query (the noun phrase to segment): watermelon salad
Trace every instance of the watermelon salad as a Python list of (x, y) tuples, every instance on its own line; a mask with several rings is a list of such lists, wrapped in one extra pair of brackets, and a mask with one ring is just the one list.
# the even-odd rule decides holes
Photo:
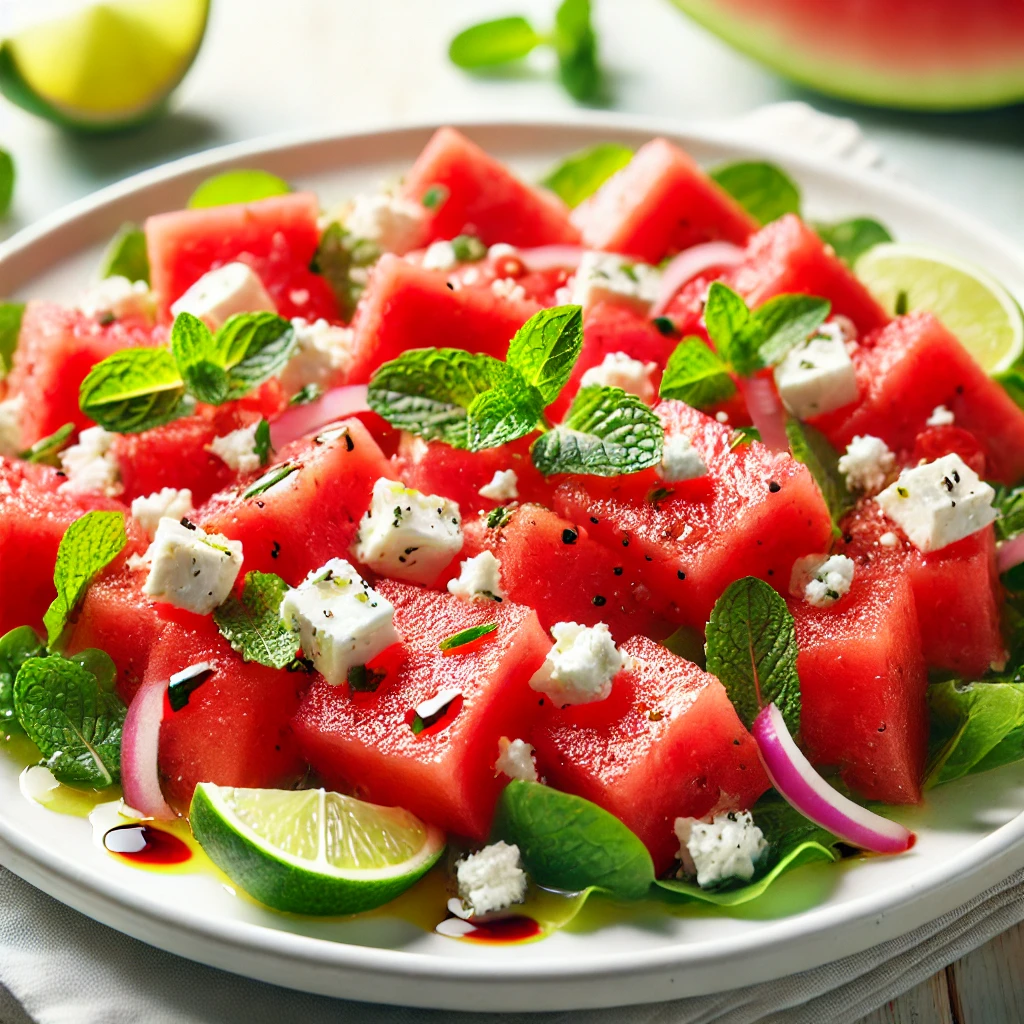
[(0, 306), (0, 708), (8, 735), (26, 734), (53, 784), (123, 794), (122, 817), (157, 827), (189, 816), (195, 838), (236, 883), (273, 908), (316, 914), (361, 911), (391, 900), (430, 870), (450, 894), (447, 934), (525, 913), (538, 890), (731, 905), (756, 897), (781, 873), (813, 859), (905, 854), (915, 838), (897, 819), (932, 786), (1024, 757), (1023, 657), (1024, 419), (1009, 375), (992, 376), (930, 309), (883, 306), (850, 267), (888, 232), (872, 220), (812, 225), (794, 210), (795, 186), (780, 169), (758, 162), (706, 171), (664, 138), (609, 161), (607, 145), (572, 157), (539, 185), (524, 182), (455, 129), (439, 129), (398, 185), (330, 207), (270, 175), (232, 171), (212, 194), (241, 201), (161, 213), (118, 233), (96, 282), (74, 306), (34, 300)]

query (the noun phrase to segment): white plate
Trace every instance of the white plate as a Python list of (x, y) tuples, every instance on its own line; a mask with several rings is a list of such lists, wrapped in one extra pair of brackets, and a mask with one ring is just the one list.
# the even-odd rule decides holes
[[(697, 908), (673, 917), (645, 904), (602, 927), (556, 934), (540, 942), (517, 946), (480, 946), (444, 939), (394, 917), (317, 921), (279, 915), (232, 895), (206, 874), (158, 875), (123, 865), (94, 845), (87, 821), (49, 812), (19, 796), (17, 765), (0, 756), (0, 861), (30, 882), (97, 920), (174, 953), (241, 974), (308, 991), (363, 1000), (453, 1009), (532, 1010), (611, 1006), (720, 991), (808, 969), (910, 931), (971, 898), (1024, 864), (1024, 765), (1011, 766), (940, 789), (903, 817), (920, 834), (916, 849), (903, 857), (801, 869), (783, 878), (766, 897), (725, 914)], [(201, 178), (231, 166), (259, 166), (319, 192), (325, 204), (391, 177), (410, 164), (433, 128), (418, 126), (381, 132), (308, 137), (228, 147), (137, 176), (63, 210), (0, 246), (0, 294), (72, 299), (91, 277), (103, 245), (122, 222), (180, 206)], [(874, 215), (889, 225), (899, 239), (935, 244), (981, 265), (1024, 297), (1024, 257), (997, 235), (972, 220), (885, 178), (760, 148), (757, 152), (784, 165), (803, 186), (810, 216)], [(483, 146), (530, 177), (575, 149), (608, 139), (639, 145), (654, 134), (666, 134), (707, 164), (753, 155), (755, 151), (709, 129), (686, 132), (662, 123), (599, 117), (568, 123), (467, 124), (463, 128)]]

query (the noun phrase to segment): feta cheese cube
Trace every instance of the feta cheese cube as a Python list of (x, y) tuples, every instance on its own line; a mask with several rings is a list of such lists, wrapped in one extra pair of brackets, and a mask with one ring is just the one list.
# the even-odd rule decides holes
[(280, 605), (280, 614), (285, 623), (298, 632), (302, 650), (329, 684), (338, 685), (345, 682), (350, 668), (365, 664), (401, 638), (394, 625), (394, 606), (363, 580), (348, 561), (334, 557), (312, 573), (297, 587), (287, 592)]
[(838, 462), (838, 469), (846, 478), (847, 485), (851, 490), (863, 492), (868, 495), (875, 494), (885, 486), (886, 480), (895, 467), (895, 456), (883, 440), (872, 435), (855, 435)]
[(287, 394), (293, 394), (309, 383), (327, 387), (344, 378), (353, 362), (353, 329), (330, 324), (325, 318), (311, 322), (297, 316), (290, 321), (296, 336), (296, 344), (292, 357), (281, 375), (281, 382)]
[(517, 475), (514, 470), (497, 470), (489, 483), (479, 489), (478, 494), (485, 498), (496, 501), (508, 501), (518, 498)]
[(680, 843), (679, 858), (684, 866), (680, 874), (696, 875), (698, 886), (707, 887), (731, 878), (737, 878), (748, 881), (752, 878), (758, 861), (769, 845), (748, 811), (733, 811), (715, 815), (711, 823), (697, 819), (680, 817), (675, 819), (674, 830)]
[(402, 254), (421, 246), (426, 229), (426, 210), (419, 204), (384, 193), (373, 195), (361, 195), (356, 197), (345, 219), (345, 228), (357, 238), (374, 242), (382, 251)]
[(896, 547), (899, 543), (899, 537), (895, 532), (887, 531), (878, 538), (879, 545), (886, 547)]
[(479, 554), (461, 562), (460, 575), (448, 582), (447, 588), (450, 593), (467, 601), (488, 601), (501, 602), (507, 597), (501, 587), (500, 562), (490, 551), (485, 550)]
[(606, 699), (611, 693), (612, 681), (624, 664), (623, 656), (616, 646), (607, 625), (603, 623), (588, 627), (572, 622), (558, 622), (550, 628), (555, 641), (544, 662), (531, 679), (530, 686), (549, 697), (557, 706), (589, 703)]
[(246, 263), (232, 262), (205, 274), (188, 289), (171, 307), (171, 312), (176, 316), (182, 312), (188, 312), (205, 321), (211, 329), (216, 330), (235, 314), (263, 311), (276, 312), (276, 306), (256, 273)]
[(855, 563), (847, 555), (807, 555), (796, 560), (791, 574), (790, 593), (816, 608), (829, 608), (849, 592), (854, 577)]
[(519, 847), (500, 840), (459, 861), (456, 865), (457, 884), (464, 911), (469, 915), (476, 916), (503, 910), (514, 904), (524, 902), (527, 888), (527, 879), (521, 864)]
[(24, 395), (19, 395), (0, 401), (0, 456), (15, 457), (24, 447), (21, 442), (21, 419), (24, 409)]
[(442, 690), (433, 697), (421, 702), (414, 708), (415, 714), (424, 721), (433, 718), (441, 713), (458, 697), (462, 696), (462, 689), (458, 687), (450, 687)]
[(522, 739), (509, 740), (507, 736), (501, 736), (498, 745), (499, 751), (495, 766), (495, 774), (504, 774), (510, 779), (516, 779), (526, 781), (538, 781), (538, 775), (533, 746)]
[(97, 282), (83, 295), (78, 304), (78, 308), (88, 316), (100, 319), (111, 317), (117, 319), (134, 316), (151, 322), (155, 315), (155, 299), (146, 281), (133, 282), (123, 276), (115, 275)]
[(638, 397), (647, 404), (652, 404), (658, 392), (652, 379), (658, 368), (655, 362), (644, 362), (634, 359), (621, 351), (606, 354), (601, 364), (590, 368), (581, 376), (580, 387), (603, 386), (617, 387)]
[(215, 437), (206, 449), (218, 457), (233, 470), (243, 475), (251, 474), (260, 468), (261, 460), (256, 451), (256, 433), (257, 423), (252, 425), (234, 430), (225, 435)]
[(120, 479), (120, 468), (117, 459), (110, 450), (116, 434), (97, 426), (81, 430), (76, 443), (63, 450), (59, 455), (62, 468), (67, 478), (60, 489), (75, 492), (98, 492), (112, 497), (121, 493), (123, 489)]
[(955, 421), (955, 416), (953, 412), (944, 405), (939, 405), (934, 409), (929, 417), (926, 421), (926, 426), (938, 426), (953, 425)]
[(980, 480), (976, 473), (965, 464), (958, 454), (952, 453), (930, 462), (902, 471), (896, 482), (881, 492), (875, 499), (887, 516), (899, 525), (912, 543), (923, 552), (939, 550), (990, 525), (998, 516), (992, 505), (995, 495), (993, 488)]
[(499, 298), (511, 301), (520, 302), (526, 300), (526, 293), (524, 287), (511, 277), (505, 277), (496, 279), (491, 282), (491, 290), (493, 294)]
[(588, 251), (583, 253), (572, 282), (572, 302), (586, 308), (600, 301), (611, 302), (629, 306), (642, 313), (646, 313), (658, 296), (660, 281), (660, 272), (654, 267), (614, 253)]
[(840, 408), (856, 400), (859, 394), (855, 369), (847, 348), (844, 334), (837, 325), (826, 323), (807, 342), (790, 350), (774, 371), (774, 379), (780, 396), (787, 409), (798, 418), (804, 419)]
[(235, 583), (243, 561), (242, 543), (217, 534), (208, 534), (198, 526), (185, 524), (169, 518), (161, 518), (158, 524), (153, 541), (146, 555), (151, 567), (142, 591), (148, 596), (201, 615), (209, 614), (227, 598)]
[(159, 491), (133, 499), (131, 506), (131, 515), (153, 540), (161, 518), (168, 518), (179, 521), (193, 513), (192, 493), (190, 489), (178, 489), (166, 487)]
[(678, 482), (700, 478), (707, 474), (707, 465), (687, 437), (680, 435), (665, 438), (662, 460), (657, 472), (666, 482)]
[(457, 504), (443, 497), (424, 494), (397, 481), (381, 478), (374, 484), (370, 507), (360, 525), (353, 551), (358, 560), (383, 575), (424, 584), (432, 583), (463, 547), (460, 511)]
[(426, 250), (423, 257), (422, 265), (424, 269), (447, 270), (454, 268), (458, 263), (458, 259), (451, 241), (435, 241)]

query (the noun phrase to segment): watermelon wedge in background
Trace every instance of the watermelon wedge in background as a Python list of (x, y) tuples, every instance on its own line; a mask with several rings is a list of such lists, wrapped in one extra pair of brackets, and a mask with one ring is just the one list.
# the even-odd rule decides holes
[(886, 107), (941, 111), (988, 108), (1024, 100), (1024, 7), (1016, 0), (972, 0), (968, 3), (941, 0), (827, 0), (673, 0), (678, 7), (716, 35), (786, 77), (818, 91), (852, 101)]

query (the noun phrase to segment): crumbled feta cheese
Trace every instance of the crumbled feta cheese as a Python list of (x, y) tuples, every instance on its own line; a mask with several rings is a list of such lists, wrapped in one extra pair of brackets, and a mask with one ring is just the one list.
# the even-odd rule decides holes
[(0, 456), (13, 457), (23, 448), (21, 441), (21, 419), (24, 408), (24, 395), (18, 395), (13, 397), (0, 401)]
[(548, 696), (557, 706), (595, 702), (606, 699), (611, 691), (613, 679), (623, 666), (624, 659), (614, 642), (607, 625), (603, 623), (588, 627), (572, 622), (558, 622), (551, 627), (551, 633), (556, 642), (549, 651), (543, 664), (530, 681), (530, 687)]
[(281, 376), (281, 381), (286, 393), (294, 393), (310, 383), (326, 387), (345, 376), (353, 361), (353, 342), (354, 334), (353, 329), (330, 324), (325, 318), (311, 322), (297, 317), (291, 320), (296, 336), (296, 344), (293, 354)]
[(665, 438), (662, 460), (658, 470), (660, 476), (667, 482), (679, 482), (704, 477), (707, 473), (707, 465), (687, 437), (680, 435)]
[(477, 493), (482, 497), (497, 501), (506, 501), (518, 498), (517, 475), (514, 470), (497, 470), (489, 483), (480, 488)]
[(573, 303), (573, 293), (570, 286), (573, 280), (571, 278), (567, 285), (555, 289), (554, 298), (555, 305), (567, 305)]
[(76, 443), (63, 450), (59, 455), (62, 468), (67, 477), (60, 489), (75, 492), (99, 492), (111, 497), (122, 493), (119, 462), (109, 449), (117, 435), (97, 426), (81, 430)]
[(934, 409), (929, 417), (926, 421), (926, 426), (942, 426), (953, 425), (955, 421), (955, 416), (953, 412), (944, 405), (939, 405)]
[(299, 586), (288, 591), (281, 603), (280, 614), (285, 623), (298, 632), (302, 650), (329, 684), (338, 685), (345, 682), (350, 668), (365, 664), (401, 638), (394, 625), (394, 606), (369, 586), (347, 560), (334, 558), (309, 574)]
[(838, 325), (826, 323), (806, 342), (791, 349), (774, 371), (774, 379), (780, 396), (787, 409), (798, 418), (804, 419), (840, 408), (856, 400), (858, 396), (856, 372), (841, 329)]
[(881, 546), (888, 547), (896, 547), (899, 543), (899, 537), (895, 532), (887, 531), (878, 538), (878, 542)]
[(793, 567), (790, 584), (790, 592), (815, 608), (829, 608), (849, 592), (854, 576), (855, 564), (852, 559), (844, 555), (825, 555), (807, 555), (796, 560)]
[(113, 316), (116, 320), (133, 315), (151, 321), (155, 313), (155, 300), (146, 281), (133, 282), (124, 276), (114, 275), (96, 283), (79, 299), (78, 308), (88, 316), (100, 319)]
[(357, 559), (381, 574), (409, 581), (431, 584), (462, 548), (463, 539), (458, 505), (444, 497), (424, 494), (397, 481), (381, 478), (374, 484), (370, 507), (361, 523), (353, 549)]
[(153, 541), (146, 554), (151, 567), (142, 590), (147, 596), (202, 615), (209, 614), (227, 598), (235, 583), (243, 561), (241, 542), (229, 539), (219, 534), (208, 534), (198, 526), (184, 524), (169, 518), (161, 518), (158, 524)]
[(450, 282), (456, 290), (464, 284), (467, 286), (472, 286), (478, 283), (480, 279), (481, 273), (480, 269), (475, 266), (471, 266), (463, 272), (461, 280), (457, 278), (453, 278)]
[(721, 411), (716, 412), (715, 417), (716, 421), (721, 424), (727, 424), (729, 421), (729, 414), (723, 410), (719, 410)]
[(935, 551), (977, 532), (992, 523), (998, 516), (992, 505), (995, 495), (993, 488), (980, 480), (977, 474), (954, 452), (930, 462), (902, 471), (896, 482), (881, 492), (875, 499), (886, 515), (900, 526), (911, 542), (923, 552)]
[(447, 588), (450, 593), (471, 602), (478, 601), (490, 601), (501, 602), (507, 597), (501, 587), (500, 562), (490, 551), (485, 550), (479, 554), (461, 562), (460, 575), (448, 582)]
[(214, 331), (235, 314), (263, 311), (276, 312), (276, 306), (256, 273), (246, 263), (232, 262), (205, 274), (188, 289), (171, 307), (171, 312), (176, 316), (182, 312), (188, 312), (204, 320)]
[(687, 874), (695, 875), (698, 885), (706, 887), (734, 877), (748, 882), (753, 876), (757, 862), (768, 846), (761, 829), (755, 825), (749, 811), (732, 811), (715, 815), (711, 823), (692, 818), (675, 818), (674, 829), (680, 844), (679, 857)]
[(487, 254), (490, 259), (495, 260), (503, 258), (516, 257), (519, 251), (516, 247), (507, 243), (495, 243), (488, 248)]
[(459, 861), (456, 866), (458, 890), (464, 909), (475, 916), (506, 909), (510, 905), (523, 902), (527, 888), (527, 879), (521, 864), (519, 847), (500, 840)]
[(233, 470), (244, 475), (251, 474), (260, 468), (261, 460), (256, 451), (256, 433), (257, 423), (252, 425), (234, 430), (225, 435), (215, 437), (206, 449), (226, 463)]
[(146, 496), (135, 497), (131, 504), (131, 515), (146, 532), (150, 539), (154, 538), (160, 520), (164, 517), (179, 521), (193, 512), (192, 493), (190, 489), (178, 489), (167, 487)]
[(652, 379), (658, 368), (655, 362), (644, 362), (634, 359), (622, 352), (607, 353), (599, 365), (589, 368), (582, 376), (579, 386), (607, 386), (620, 388), (628, 393), (635, 395), (648, 404), (652, 404), (658, 392)]
[(462, 695), (462, 689), (458, 687), (452, 687), (441, 690), (433, 697), (423, 701), (414, 708), (415, 714), (424, 721), (437, 715), (444, 710), (458, 697)]
[(583, 254), (572, 282), (572, 302), (586, 308), (600, 301), (611, 302), (630, 306), (645, 313), (658, 297), (660, 273), (655, 267), (612, 253), (588, 251)]
[(505, 735), (499, 738), (498, 747), (499, 751), (495, 766), (496, 774), (505, 774), (508, 778), (526, 781), (538, 781), (538, 775), (533, 746), (521, 739), (510, 740)]
[(435, 241), (427, 248), (423, 256), (422, 265), (424, 269), (447, 270), (454, 268), (458, 263), (458, 259), (451, 241)]
[(861, 491), (869, 495), (876, 493), (884, 487), (887, 478), (895, 467), (895, 456), (883, 440), (872, 435), (856, 435), (848, 445), (845, 453), (838, 461), (838, 469), (846, 478), (847, 486), (852, 490)]
[(520, 302), (525, 300), (526, 296), (525, 288), (513, 278), (509, 277), (495, 279), (491, 283), (491, 292), (498, 297), (509, 301)]
[(356, 197), (345, 219), (345, 227), (354, 237), (374, 242), (383, 251), (402, 255), (418, 247), (423, 239), (425, 230), (426, 212), (422, 205), (385, 193), (362, 195)]

